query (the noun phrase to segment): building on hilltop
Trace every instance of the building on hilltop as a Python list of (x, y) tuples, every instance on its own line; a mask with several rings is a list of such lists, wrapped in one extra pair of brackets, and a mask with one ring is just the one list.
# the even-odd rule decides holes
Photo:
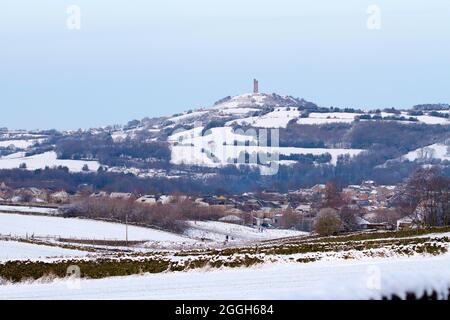
[(259, 93), (259, 84), (258, 80), (254, 79), (253, 80), (253, 93)]

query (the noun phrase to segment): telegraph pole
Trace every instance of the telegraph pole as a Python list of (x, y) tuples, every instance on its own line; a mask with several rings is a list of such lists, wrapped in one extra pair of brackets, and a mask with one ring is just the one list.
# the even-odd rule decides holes
[(128, 248), (128, 213), (126, 213), (125, 221), (126, 229), (126, 245)]

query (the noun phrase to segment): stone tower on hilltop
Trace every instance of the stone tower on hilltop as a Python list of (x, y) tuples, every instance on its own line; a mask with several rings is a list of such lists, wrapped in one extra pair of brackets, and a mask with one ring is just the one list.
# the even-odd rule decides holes
[(254, 79), (253, 80), (253, 93), (259, 93), (259, 84), (258, 80)]

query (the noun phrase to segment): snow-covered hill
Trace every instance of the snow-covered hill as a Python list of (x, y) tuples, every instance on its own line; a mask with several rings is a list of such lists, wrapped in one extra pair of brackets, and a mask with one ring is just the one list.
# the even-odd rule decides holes
[(0, 169), (14, 169), (25, 165), (24, 169), (32, 170), (56, 167), (61, 166), (66, 167), (73, 172), (82, 172), (84, 167), (85, 171), (91, 171), (96, 172), (100, 165), (97, 161), (79, 160), (69, 160), (57, 159), (57, 153), (50, 151), (39, 154), (28, 156), (26, 156), (24, 152), (20, 152), (8, 155), (9, 156), (0, 157)]
[[(125, 240), (126, 228), (124, 224), (85, 219), (42, 216), (27, 215), (0, 213), (0, 235), (8, 235), (20, 237), (33, 236), (38, 237), (79, 239), (112, 240)], [(186, 237), (176, 234), (164, 231), (148, 228), (133, 226), (128, 226), (128, 240), (144, 241), (164, 243), (194, 243), (195, 241)]]
[(401, 162), (404, 161), (409, 161), (413, 162), (416, 161), (422, 163), (428, 163), (432, 162), (436, 160), (445, 161), (450, 161), (450, 144), (446, 143), (436, 143), (431, 145), (430, 145), (416, 149), (405, 154), (398, 158), (387, 161), (383, 166), (385, 166), (389, 163), (395, 161)]
[[(335, 165), (338, 157), (345, 154), (352, 157), (361, 153), (363, 149), (351, 149), (349, 143), (334, 142), (325, 146), (301, 148), (286, 143), (280, 148), (274, 141), (269, 145), (262, 145), (249, 130), (258, 134), (265, 129), (275, 129), (284, 130), (289, 134), (289, 130), (301, 130), (302, 126), (346, 125), (350, 127), (360, 122), (396, 122), (405, 125), (421, 124), (426, 125), (450, 125), (450, 111), (446, 105), (429, 105), (425, 108), (418, 106), (411, 110), (385, 110), (368, 111), (346, 108), (320, 107), (313, 103), (303, 99), (266, 93), (245, 93), (234, 97), (228, 96), (210, 106), (163, 117), (131, 121), (125, 126), (112, 126), (67, 132), (57, 133), (58, 138), (79, 139), (83, 135), (110, 137), (111, 141), (116, 144), (129, 142), (138, 145), (156, 143), (168, 143), (172, 157), (166, 161), (174, 165), (192, 165), (212, 168), (236, 164), (255, 165), (256, 163), (241, 163), (242, 155), (258, 154), (265, 153), (270, 160), (280, 154), (285, 158), (276, 164), (289, 165), (296, 163), (295, 159), (300, 155), (320, 156), (330, 154), (328, 164)], [(24, 169), (32, 170), (63, 165), (73, 172), (96, 172), (100, 166), (112, 172), (132, 173), (144, 177), (167, 174), (159, 166), (148, 167), (155, 159), (147, 158), (139, 159), (137, 165), (132, 156), (123, 155), (123, 159), (131, 160), (129, 166), (116, 160), (106, 162), (119, 162), (119, 166), (107, 165), (88, 153), (84, 156), (77, 155), (62, 158), (55, 143), (51, 132), (29, 132), (22, 130), (1, 130), (0, 135), (0, 169), (14, 169), (20, 166)], [(433, 145), (426, 150), (435, 149), (432, 158), (447, 159), (442, 153), (443, 146)], [(421, 148), (405, 155), (404, 159), (416, 158), (425, 151)], [(259, 162), (260, 169), (265, 170)]]

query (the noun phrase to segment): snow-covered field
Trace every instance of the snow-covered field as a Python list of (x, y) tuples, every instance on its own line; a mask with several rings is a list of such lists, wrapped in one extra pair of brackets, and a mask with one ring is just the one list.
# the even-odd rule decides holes
[(290, 121), (299, 117), (301, 112), (295, 108), (282, 107), (284, 108), (276, 108), (274, 111), (258, 117), (251, 117), (230, 121), (226, 125), (231, 125), (234, 123), (241, 125), (250, 125), (254, 127), (265, 128), (285, 128)]
[(417, 116), (416, 118), (421, 122), (426, 124), (435, 125), (435, 124), (448, 125), (450, 124), (450, 120), (446, 118), (436, 117), (431, 116), (427, 115), (422, 115), (424, 116)]
[(182, 115), (177, 116), (169, 118), (168, 121), (174, 122), (177, 123), (181, 121), (185, 121), (199, 117), (204, 114), (208, 112), (209, 111), (194, 111), (194, 112), (182, 114)]
[(151, 274), (90, 280), (81, 280), (74, 287), (74, 281), (61, 280), (45, 284), (40, 283), (7, 285), (0, 286), (0, 298), (7, 299), (240, 299), (379, 299), (386, 295), (396, 294), (403, 297), (407, 292), (413, 292), (420, 296), (425, 291), (436, 290), (442, 297), (446, 297), (450, 283), (450, 253), (442, 256), (386, 259), (380, 258), (368, 258), (360, 260), (321, 261), (310, 263), (288, 263), (270, 264), (258, 267), (231, 269), (226, 268), (212, 271), (199, 270), (186, 272)]
[[(330, 123), (350, 123), (354, 121), (356, 116), (363, 115), (360, 113), (332, 112), (324, 113), (316, 113), (312, 112), (314, 113), (310, 113), (308, 118), (299, 118), (297, 121), (298, 124), (318, 125)], [(450, 120), (445, 118), (440, 117), (436, 117), (428, 115), (416, 116), (409, 116), (406, 112), (402, 112), (399, 116), (403, 116), (406, 118), (415, 118), (421, 123), (432, 125), (440, 124), (442, 125), (446, 125), (450, 124)], [(394, 114), (385, 112), (381, 112), (380, 116), (384, 117), (388, 117), (397, 116)], [(407, 124), (411, 124), (416, 122), (406, 121), (398, 121)]]
[(0, 206), (0, 213), (3, 212), (8, 212), (27, 213), (31, 213), (44, 214), (55, 215), (58, 213), (58, 209), (55, 208), (37, 207), (19, 206), (1, 205)]
[[(285, 155), (304, 154), (323, 155), (321, 154), (330, 153), (332, 157), (331, 164), (335, 165), (337, 161), (338, 156), (348, 154), (353, 157), (364, 150), (358, 149), (343, 149), (309, 148), (263, 146), (252, 145), (247, 146), (243, 145), (245, 141), (249, 141), (251, 145), (257, 138), (255, 130), (253, 136), (251, 132), (235, 131), (230, 127), (224, 127), (212, 128), (209, 134), (202, 135), (202, 126), (189, 130), (177, 132), (170, 136), (168, 140), (173, 143), (178, 142), (172, 146), (171, 162), (177, 164), (203, 165), (206, 166), (223, 166), (232, 163), (230, 161), (239, 157), (241, 152), (279, 154)], [(236, 140), (240, 145), (233, 145)]]
[(245, 108), (235, 108), (225, 109), (221, 110), (221, 113), (228, 115), (232, 114), (233, 115), (241, 115), (249, 113), (258, 111), (260, 109), (252, 108), (247, 108), (243, 107)]
[(75, 172), (81, 172), (84, 165), (87, 164), (90, 171), (97, 171), (100, 165), (97, 161), (73, 160), (63, 160), (57, 159), (56, 153), (52, 151), (27, 157), (26, 157), (24, 153), (22, 152), (15, 153), (4, 157), (0, 157), (0, 169), (12, 169), (19, 168), (20, 165), (24, 163), (26, 165), (26, 169), (30, 170), (43, 169), (47, 166), (51, 168), (57, 166), (61, 166), (68, 167), (70, 171)]
[(354, 121), (355, 117), (362, 114), (356, 113), (334, 112), (329, 113), (310, 113), (308, 118), (301, 118), (297, 120), (297, 123), (300, 124), (319, 125), (329, 123), (350, 123)]
[[(328, 153), (331, 155), (331, 164), (336, 165), (337, 161), (339, 155), (344, 155), (348, 154), (352, 157), (364, 151), (360, 149), (346, 149), (308, 148), (286, 147), (272, 147), (250, 146), (216, 145), (212, 146), (207, 144), (203, 146), (201, 145), (184, 145), (172, 146), (171, 162), (177, 164), (203, 165), (206, 166), (222, 166), (230, 164), (229, 160), (237, 159), (240, 156), (241, 152), (255, 153), (268, 153), (273, 155), (277, 154), (284, 155), (306, 154), (321, 155)], [(207, 156), (211, 153), (214, 157)], [(202, 152), (202, 150), (208, 150), (208, 152)]]
[(5, 148), (10, 146), (14, 146), (16, 148), (21, 149), (25, 149), (43, 140), (44, 139), (32, 139), (28, 140), (6, 140), (0, 141), (0, 148)]
[[(105, 239), (125, 240), (126, 228), (124, 224), (114, 223), (84, 219), (23, 215), (0, 213), (0, 234), (24, 237), (33, 235), (37, 237), (56, 237), (80, 239), (96, 239), (100, 240)], [(175, 234), (148, 228), (133, 226), (128, 226), (128, 236), (129, 240), (145, 240), (154, 242), (175, 243), (187, 243), (194, 242), (194, 240)]]
[(228, 100), (217, 104), (212, 107), (213, 111), (215, 109), (225, 110), (223, 109), (230, 109), (246, 107), (259, 107), (264, 105), (264, 103), (270, 99), (269, 95), (261, 93), (257, 94), (253, 93), (246, 93), (232, 97)]
[(407, 160), (411, 161), (420, 160), (428, 160), (433, 159), (450, 160), (450, 147), (444, 144), (440, 144), (436, 143), (438, 144), (433, 144), (425, 147), (414, 150), (401, 157), (402, 160)]
[(188, 221), (189, 227), (184, 233), (190, 237), (199, 239), (203, 238), (219, 242), (223, 242), (228, 235), (229, 239), (229, 242), (237, 242), (248, 241), (263, 240), (276, 239), (286, 237), (308, 235), (308, 233), (294, 230), (272, 229), (264, 229), (260, 231), (256, 228), (214, 221)]
[(42, 245), (12, 241), (0, 241), (0, 261), (17, 260), (40, 259), (44, 258), (69, 257), (83, 257), (87, 255), (87, 252), (83, 251), (60, 248), (60, 247)]

